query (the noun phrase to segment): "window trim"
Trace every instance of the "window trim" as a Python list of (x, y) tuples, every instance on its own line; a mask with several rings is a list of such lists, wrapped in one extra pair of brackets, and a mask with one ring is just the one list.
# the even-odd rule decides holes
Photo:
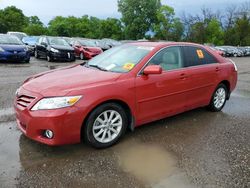
[[(185, 67), (183, 68), (196, 67), (208, 65), (219, 64), (219, 62), (217, 58), (218, 57), (216, 57), (203, 47), (188, 45), (183, 45), (182, 47), (191, 47), (199, 49), (201, 49), (209, 55), (213, 57), (216, 61), (215, 63), (209, 63), (198, 65), (194, 65)], [(183, 53), (186, 58), (186, 53), (184, 48), (183, 49)], [(185, 66), (185, 62), (184, 60), (184, 64)]]

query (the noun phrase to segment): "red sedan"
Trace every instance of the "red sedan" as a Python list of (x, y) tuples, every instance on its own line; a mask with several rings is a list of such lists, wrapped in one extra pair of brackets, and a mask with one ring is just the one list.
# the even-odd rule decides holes
[(26, 136), (36, 141), (50, 145), (58, 145), (78, 143), (83, 139), (89, 144), (98, 148), (108, 147), (114, 144), (123, 136), (127, 129), (134, 130), (134, 128), (147, 123), (200, 107), (207, 107), (212, 111), (221, 111), (237, 84), (237, 66), (230, 60), (222, 57), (208, 47), (189, 43), (146, 43), (131, 43), (120, 46), (107, 51), (84, 64), (71, 66), (35, 75), (27, 79), (17, 91), (14, 104), (18, 126)]
[(75, 49), (75, 52), (76, 56), (80, 58), (81, 60), (88, 59), (88, 60), (91, 59), (96, 56), (102, 53), (103, 52), (101, 48), (96, 46), (94, 42), (94, 41), (82, 39), (76, 39), (71, 43), (73, 48)]

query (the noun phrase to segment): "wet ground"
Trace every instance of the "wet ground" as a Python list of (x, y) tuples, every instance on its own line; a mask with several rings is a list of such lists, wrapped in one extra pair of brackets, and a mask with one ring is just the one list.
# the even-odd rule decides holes
[[(127, 133), (120, 143), (110, 148), (102, 150), (97, 150), (81, 144), (59, 147), (49, 147), (29, 140), (17, 130), (12, 108), (12, 103), (15, 91), (26, 78), (33, 74), (67, 65), (73, 63), (49, 63), (45, 61), (32, 59), (31, 64), (0, 64), (0, 187), (78, 187), (146, 187), (191, 188), (195, 187), (214, 188), (231, 188), (235, 187), (245, 188), (250, 187), (250, 58), (237, 58), (233, 60), (237, 63), (239, 70), (239, 82), (236, 90), (221, 113), (212, 113), (203, 108), (184, 113), (170, 118), (151, 123), (137, 129), (132, 133)], [(81, 63), (80, 60), (74, 63)]]

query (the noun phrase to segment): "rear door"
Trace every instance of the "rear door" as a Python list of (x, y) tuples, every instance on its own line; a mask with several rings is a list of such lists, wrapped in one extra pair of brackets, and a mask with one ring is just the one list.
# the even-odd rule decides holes
[(188, 89), (187, 96), (187, 108), (190, 109), (196, 108), (201, 106), (208, 105), (217, 83), (218, 83), (218, 77), (220, 73), (220, 65), (215, 57), (203, 48), (195, 46), (183, 46), (185, 60), (184, 65), (189, 76), (189, 80), (187, 84)]

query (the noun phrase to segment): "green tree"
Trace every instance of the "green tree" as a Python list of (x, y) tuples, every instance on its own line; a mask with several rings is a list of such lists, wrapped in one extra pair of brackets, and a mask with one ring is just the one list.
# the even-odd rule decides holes
[(29, 19), (28, 20), (29, 24), (33, 24), (40, 25), (42, 26), (43, 24), (37, 16), (32, 16), (27, 18)]
[(10, 6), (8, 7), (7, 7), (1, 11), (0, 12), (0, 23), (1, 27), (0, 28), (0, 32), (2, 32), (4, 33), (8, 31), (22, 31), (24, 27), (25, 27), (28, 25), (28, 21), (27, 17), (23, 14), (22, 10), (19, 9), (14, 6)]
[(220, 24), (218, 20), (214, 18), (212, 19), (208, 22), (208, 23), (206, 27), (205, 35), (206, 37), (205, 42), (208, 43), (214, 44), (217, 45), (223, 45), (224, 43), (224, 33)]
[(126, 39), (140, 39), (145, 37), (145, 33), (152, 29), (152, 24), (156, 22), (157, 18), (157, 11), (160, 7), (161, 5), (160, 0), (146, 0), (148, 1), (142, 0), (118, 0), (118, 11), (122, 13), (122, 17), (121, 19), (125, 26), (125, 31), (124, 29)]
[(34, 36), (46, 35), (48, 31), (47, 32), (47, 28), (41, 25), (37, 24), (31, 24), (29, 25), (22, 30), (29, 35)]
[(184, 28), (183, 29), (183, 25), (180, 20), (181, 19), (176, 18), (175, 15), (174, 9), (171, 7), (166, 5), (162, 5), (157, 12), (157, 21), (154, 25), (155, 38), (159, 39), (179, 41), (182, 37)]
[(122, 23), (121, 22), (119, 19), (111, 18), (107, 18), (106, 20), (102, 20), (101, 22), (101, 26), (100, 30), (101, 34), (100, 33), (100, 38), (110, 38), (118, 40), (122, 39), (123, 37)]

